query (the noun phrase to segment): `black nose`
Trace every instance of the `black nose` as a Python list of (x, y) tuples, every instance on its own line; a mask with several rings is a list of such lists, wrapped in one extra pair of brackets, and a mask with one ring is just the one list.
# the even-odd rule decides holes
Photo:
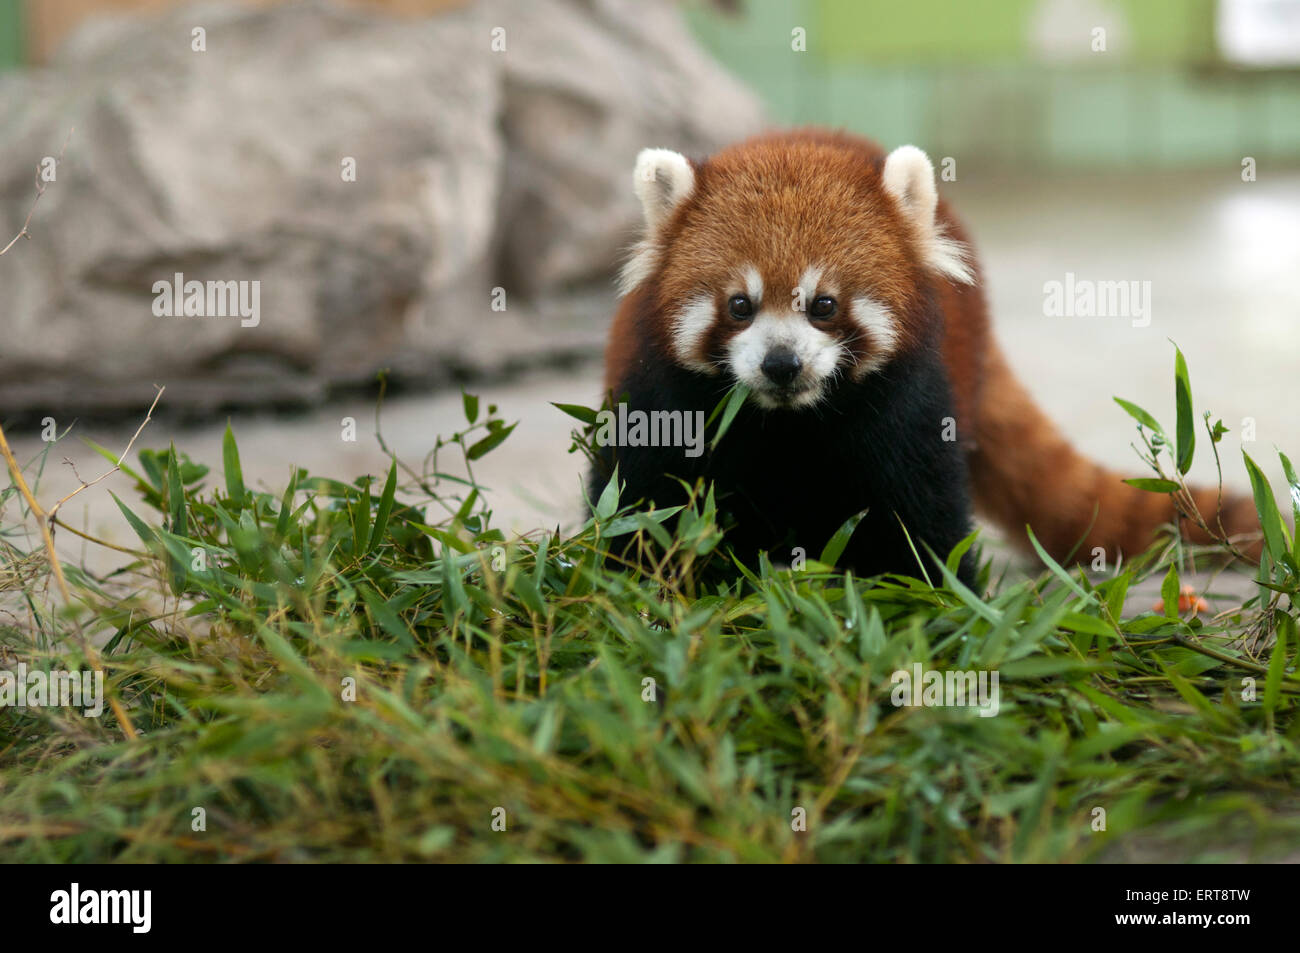
[(771, 381), (779, 386), (787, 386), (794, 380), (799, 373), (801, 368), (800, 360), (793, 351), (783, 348), (777, 348), (767, 353), (762, 362), (761, 369), (764, 375)]

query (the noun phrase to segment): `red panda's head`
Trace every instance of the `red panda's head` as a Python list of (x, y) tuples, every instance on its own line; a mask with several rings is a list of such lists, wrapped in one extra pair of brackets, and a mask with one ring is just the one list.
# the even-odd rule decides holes
[(710, 375), (727, 375), (748, 386), (759, 406), (800, 408), (818, 403), (841, 374), (861, 379), (922, 339), (925, 295), (933, 279), (971, 282), (963, 246), (947, 237), (936, 220), (937, 197), (931, 163), (921, 150), (905, 145), (886, 156), (864, 140), (834, 133), (764, 137), (729, 148), (698, 164), (670, 150), (646, 149), (638, 156), (633, 183), (645, 214), (645, 233), (622, 273), (622, 291), (649, 293), (664, 350), (680, 365)]

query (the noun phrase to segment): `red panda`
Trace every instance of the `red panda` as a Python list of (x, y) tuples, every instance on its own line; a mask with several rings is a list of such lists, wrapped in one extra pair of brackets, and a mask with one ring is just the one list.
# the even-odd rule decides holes
[[(876, 144), (846, 133), (804, 130), (760, 135), (697, 163), (669, 150), (646, 149), (637, 157), (633, 185), (644, 212), (644, 233), (621, 273), (622, 298), (606, 348), (605, 393), (635, 409), (710, 412), (735, 382), (749, 387), (745, 403), (715, 451), (688, 458), (680, 447), (604, 446), (588, 482), (594, 500), (617, 463), (625, 500), (670, 505), (685, 495), (678, 479), (710, 481), (733, 524), (725, 538), (743, 558), (763, 550), (786, 562), (795, 546), (812, 555), (854, 514), (867, 510), (840, 562), (862, 574), (917, 571), (917, 555), (928, 548), (941, 558), (971, 529), (972, 509), (1008, 531), (1016, 543), (1027, 547), (1026, 523), (1053, 558), (1131, 555), (1144, 550), (1175, 513), (1169, 497), (1140, 490), (1078, 454), (1017, 381), (991, 335), (978, 267), (961, 225), (937, 195), (933, 166), (922, 150), (905, 145), (886, 155)], [(1209, 489), (1192, 491), (1200, 513), (1232, 535), (1258, 531), (1253, 502)], [(1208, 543), (1205, 533), (1185, 527), (1190, 539)]]

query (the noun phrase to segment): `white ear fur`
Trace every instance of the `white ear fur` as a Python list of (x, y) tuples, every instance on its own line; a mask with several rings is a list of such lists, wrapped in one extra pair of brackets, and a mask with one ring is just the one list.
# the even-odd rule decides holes
[(657, 254), (655, 235), (659, 228), (677, 206), (695, 191), (695, 175), (693, 167), (683, 155), (672, 150), (646, 148), (638, 154), (634, 169), (633, 182), (634, 190), (642, 205), (645, 222), (645, 231), (619, 275), (620, 292), (626, 294), (642, 283), (654, 270)]
[(904, 145), (893, 150), (886, 158), (883, 173), (883, 185), (899, 202), (912, 219), (932, 222), (937, 202), (933, 166), (925, 153), (914, 145)]
[(884, 187), (898, 203), (901, 210), (914, 227), (923, 259), (931, 269), (952, 280), (970, 284), (974, 279), (968, 260), (968, 251), (961, 243), (945, 235), (934, 219), (938, 198), (935, 185), (933, 166), (924, 152), (913, 145), (904, 145), (891, 152), (886, 158), (882, 176)]
[(660, 225), (677, 205), (694, 191), (695, 175), (690, 162), (680, 153), (665, 149), (643, 149), (637, 156), (634, 173), (634, 189), (642, 204), (647, 228), (652, 231)]

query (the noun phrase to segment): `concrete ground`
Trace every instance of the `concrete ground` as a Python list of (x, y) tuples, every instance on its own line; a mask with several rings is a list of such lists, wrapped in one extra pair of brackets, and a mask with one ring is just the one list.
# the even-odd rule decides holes
[[(999, 340), (1024, 380), (1079, 447), (1105, 463), (1136, 471), (1132, 425), (1111, 397), (1131, 399), (1173, 425), (1173, 338), (1186, 354), (1198, 407), (1211, 409), (1232, 430), (1221, 446), (1228, 485), (1249, 488), (1240, 457), (1242, 420), (1253, 418), (1255, 441), (1243, 444), (1282, 490), (1274, 446), (1300, 456), (1300, 375), (1300, 336), (1293, 333), (1300, 308), (1300, 173), (1261, 172), (1259, 182), (1243, 183), (1230, 168), (1219, 174), (1169, 174), (1140, 178), (969, 179), (944, 185), (944, 193), (968, 225), (984, 267)], [(567, 452), (572, 421), (549, 402), (594, 403), (601, 383), (596, 360), (575, 371), (540, 373), (510, 382), (471, 387), (519, 426), (507, 442), (477, 465), (478, 478), (489, 487), (498, 523), (520, 531), (572, 523), (579, 512), (581, 456)], [(286, 483), (291, 463), (337, 478), (386, 471), (386, 458), (374, 439), (374, 404), (360, 398), (339, 400), (306, 415), (234, 415), (246, 482), (278, 491)], [(417, 465), (439, 433), (451, 433), (464, 422), (458, 392), (391, 398), (384, 408), (383, 429), (388, 443), (403, 459)], [(1044, 314), (1044, 283), (1068, 279), (1150, 282), (1150, 322), (1140, 317), (1049, 317)], [(48, 504), (78, 485), (64, 457), (88, 480), (106, 465), (77, 439), (82, 435), (116, 451), (125, 445), (138, 421), (77, 428), (53, 449), (38, 494)], [(129, 479), (119, 474), (84, 492), (62, 511), (69, 522), (103, 538), (131, 544), (135, 539), (109, 497), (110, 490), (129, 500)], [(219, 473), (224, 419), (193, 428), (154, 421), (136, 447), (164, 447), (170, 441)], [(120, 558), (63, 533), (59, 546), (70, 560), (105, 570)], [(35, 432), (8, 433), (21, 460), (33, 460), (44, 446)], [(350, 416), (358, 423), (356, 443), (341, 440), (341, 419)], [(1212, 460), (1201, 452), (1192, 475), (1213, 480)]]

